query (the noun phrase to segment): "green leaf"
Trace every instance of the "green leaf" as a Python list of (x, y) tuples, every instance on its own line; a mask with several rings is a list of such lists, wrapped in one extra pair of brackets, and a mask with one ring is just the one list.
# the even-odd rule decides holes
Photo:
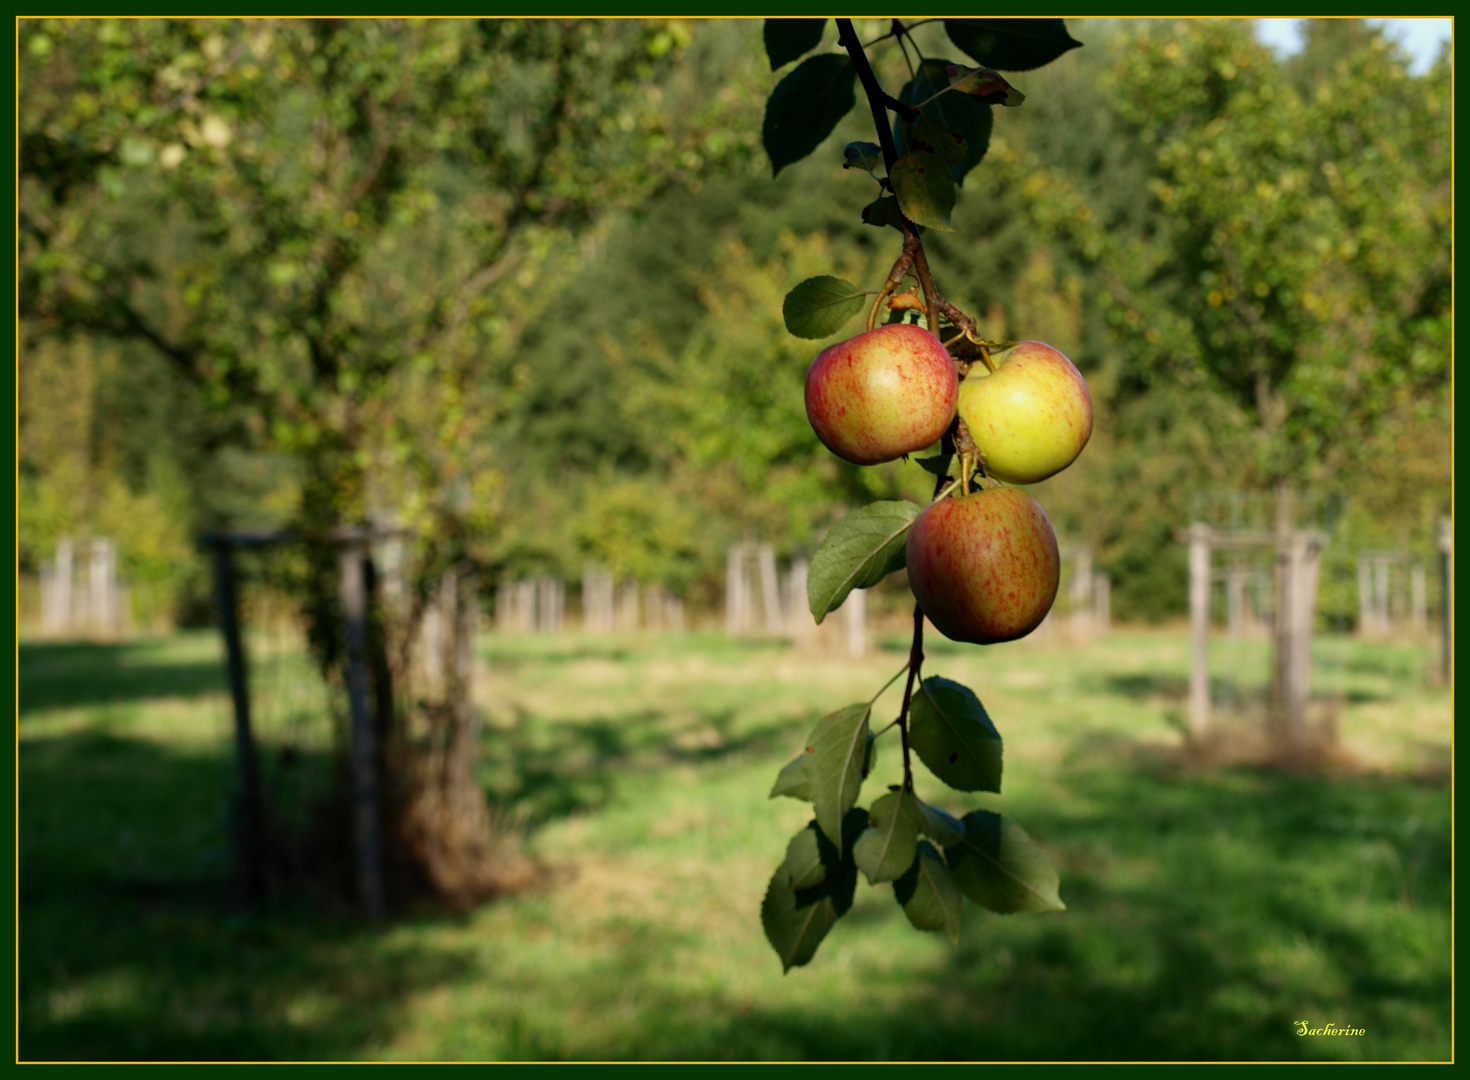
[(783, 965), (783, 972), (808, 963), (814, 955), (820, 943), (840, 916), (831, 896), (802, 903), (791, 881), (790, 869), (783, 863), (772, 878), (761, 906), (761, 921), (767, 939), (777, 953)]
[(811, 801), (811, 785), (806, 773), (807, 755), (804, 753), (782, 768), (768, 797), (786, 796), (807, 801)]
[(826, 879), (828, 868), (822, 857), (823, 853), (819, 840), (824, 840), (814, 820), (794, 836), (788, 845), (785, 867), (789, 872), (792, 887), (796, 890), (804, 890), (816, 887)]
[(966, 832), (963, 822), (941, 809), (920, 801), (919, 806), (923, 819), (920, 826), (920, 831), (931, 838), (943, 848), (961, 842)]
[(807, 58), (779, 83), (768, 99), (762, 134), (763, 144), (776, 175), (787, 165), (803, 159), (815, 150), (854, 105), (855, 70), (846, 54), (824, 54)]
[(853, 854), (856, 863), (872, 884), (895, 880), (905, 872), (914, 860), (922, 814), (917, 797), (909, 790), (887, 794), (874, 802), (869, 813), (871, 826), (865, 830), (854, 845)]
[(935, 776), (957, 790), (999, 792), (1002, 772), (1002, 740), (975, 694), (960, 684), (936, 676), (925, 679), (911, 706), (909, 731), (911, 747)]
[(898, 159), (890, 172), (889, 179), (903, 214), (911, 221), (944, 231), (954, 232), (949, 219), (955, 203), (956, 193), (955, 180), (945, 162), (935, 154), (915, 150)]
[(902, 232), (902, 215), (897, 199), (891, 196), (881, 196), (862, 209), (862, 220), (866, 224), (878, 227), (890, 226)]
[(808, 573), (808, 601), (813, 616), (819, 625), (828, 613), (839, 608), (853, 588), (869, 588), (905, 565), (904, 541), (908, 529), (921, 511), (918, 505), (902, 500), (876, 502), (848, 514), (833, 525), (812, 558)]
[(1082, 44), (1069, 36), (1062, 19), (945, 19), (944, 26), (952, 42), (979, 64), (1002, 71), (1025, 71), (1041, 67)]
[[(951, 173), (957, 184), (983, 159), (988, 148), (993, 124), (992, 107), (962, 93), (950, 92), (941, 94), (921, 110), (921, 115), (931, 118), (965, 139), (965, 155), (959, 163), (950, 166)], [(905, 85), (899, 99), (910, 104), (916, 104), (949, 87), (948, 69), (949, 61), (941, 59), (923, 60), (911, 82)], [(909, 131), (915, 128), (917, 123), (895, 119), (894, 134), (898, 154), (902, 156), (914, 149), (909, 140)]]
[(949, 165), (956, 165), (964, 160), (967, 152), (966, 140), (963, 136), (945, 126), (931, 115), (921, 114), (918, 120), (906, 127), (907, 147), (914, 151), (921, 151), (933, 154)]
[(864, 294), (858, 287), (842, 279), (830, 276), (819, 276), (802, 281), (786, 295), (783, 304), (783, 316), (788, 332), (800, 338), (819, 339), (832, 335), (864, 307)]
[(939, 455), (932, 457), (915, 459), (916, 463), (920, 465), (925, 471), (937, 476), (947, 475), (954, 458), (953, 453)]
[(895, 896), (913, 926), (919, 930), (943, 932), (952, 943), (958, 944), (964, 896), (956, 880), (935, 849), (926, 841), (918, 841), (916, 856), (906, 873), (894, 882)]
[(870, 173), (883, 163), (881, 148), (878, 144), (866, 142), (850, 142), (844, 146), (844, 161), (843, 168), (862, 168)]
[(868, 750), (868, 723), (870, 704), (862, 703), (840, 709), (823, 718), (808, 736), (807, 769), (817, 821), (828, 838), (835, 844), (842, 845), (842, 820), (854, 805), (863, 779), (862, 769)]
[(982, 67), (973, 69), (963, 65), (948, 65), (947, 74), (952, 90), (963, 93), (987, 103), (1015, 107), (1024, 103), (1025, 95), (1014, 87), (999, 73), (991, 69)]
[(964, 817), (965, 835), (958, 843), (945, 847), (945, 854), (949, 867), (964, 894), (982, 907), (1001, 914), (1066, 910), (1060, 898), (1058, 874), (1041, 850), (1020, 826), (996, 814), (984, 811), (974, 811)]
[(770, 62), (770, 70), (775, 71), (820, 45), (827, 19), (769, 19), (764, 20), (763, 34), (766, 53)]

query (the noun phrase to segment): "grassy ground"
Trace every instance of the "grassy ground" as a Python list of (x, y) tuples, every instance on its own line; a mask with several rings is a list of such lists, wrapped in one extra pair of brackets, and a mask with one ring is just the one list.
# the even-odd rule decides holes
[[(765, 793), (821, 712), (870, 696), (904, 660), (897, 638), (862, 662), (703, 635), (619, 640), (580, 637), (488, 639), (484, 781), (497, 805), (526, 828), (529, 848), (557, 870), (550, 888), (459, 916), (420, 914), (376, 927), (295, 901), (252, 915), (230, 902), (227, 824), (232, 761), (217, 639), (206, 634), (126, 646), (22, 645), (20, 656), (20, 1054), (22, 1058), (578, 1059), (1447, 1059), (1450, 1053), (1450, 693), (1423, 687), (1428, 651), (1411, 646), (1322, 642), (1348, 759), (1328, 773), (1294, 773), (1247, 763), (1199, 769), (1176, 753), (1188, 658), (1184, 636), (1121, 632), (1086, 649), (932, 645), (926, 670), (974, 686), (1007, 741), (1004, 796), (953, 796), (922, 774), (919, 792), (956, 810), (990, 806), (1018, 819), (1059, 866), (1066, 914), (999, 917), (968, 907), (960, 946), (911, 930), (886, 886), (866, 887), (808, 966), (783, 977), (757, 918), (767, 879), (810, 808)], [(1247, 642), (1222, 662), (1222, 685), (1262, 667)], [(883, 747), (868, 797), (900, 772), (897, 744)], [(1363, 1029), (1363, 1036), (1296, 1036), (1297, 1020)], [(279, 708), (266, 721), (268, 742), (293, 731)], [(262, 663), (256, 677), (308, 688), (309, 684)], [(896, 690), (877, 709), (896, 713)]]

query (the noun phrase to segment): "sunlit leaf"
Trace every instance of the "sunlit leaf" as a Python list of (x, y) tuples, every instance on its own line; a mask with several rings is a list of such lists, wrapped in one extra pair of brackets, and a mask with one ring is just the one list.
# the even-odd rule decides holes
[(868, 753), (868, 720), (871, 706), (864, 703), (847, 706), (824, 717), (809, 734), (806, 755), (807, 769), (817, 821), (828, 838), (835, 844), (842, 844), (842, 819), (855, 804), (863, 779), (863, 766)]
[(800, 338), (819, 339), (832, 335), (864, 307), (864, 294), (858, 287), (842, 279), (830, 276), (819, 276), (802, 281), (786, 295), (783, 304), (783, 316), (788, 332)]
[(911, 221), (944, 231), (955, 231), (948, 220), (955, 204), (956, 192), (955, 181), (943, 159), (934, 154), (916, 150), (904, 155), (895, 162), (889, 178), (898, 202), (905, 216)]
[(910, 790), (889, 793), (875, 801), (870, 810), (870, 826), (861, 834), (854, 847), (854, 859), (871, 884), (894, 880), (903, 874), (913, 861), (922, 816), (917, 798)]
[(828, 613), (839, 608), (853, 588), (869, 588), (905, 565), (905, 540), (907, 531), (922, 509), (918, 505), (902, 500), (875, 502), (850, 513), (834, 524), (811, 559), (807, 580), (809, 607), (819, 625)]
[[(956, 183), (962, 183), (964, 178), (984, 157), (988, 148), (993, 125), (992, 106), (960, 93), (938, 93), (949, 85), (947, 70), (950, 61), (930, 58), (920, 64), (912, 81), (904, 86), (899, 96), (902, 101), (913, 104), (935, 97), (921, 109), (921, 115), (929, 117), (965, 140), (965, 153), (959, 163), (949, 166)], [(915, 148), (910, 144), (909, 133), (918, 123), (895, 118), (894, 136), (898, 154), (902, 156)]]
[(961, 92), (990, 104), (997, 104), (1009, 107), (1017, 107), (1025, 101), (1025, 95), (1015, 88), (999, 73), (987, 68), (971, 68), (961, 65), (948, 65), (946, 71), (952, 91)]
[(807, 755), (804, 753), (782, 768), (768, 797), (786, 796), (807, 801), (811, 801), (811, 785), (806, 773)]
[(801, 890), (813, 888), (823, 882), (827, 875), (827, 867), (823, 861), (819, 839), (823, 839), (814, 821), (794, 836), (788, 845), (785, 867), (789, 872), (792, 889)]

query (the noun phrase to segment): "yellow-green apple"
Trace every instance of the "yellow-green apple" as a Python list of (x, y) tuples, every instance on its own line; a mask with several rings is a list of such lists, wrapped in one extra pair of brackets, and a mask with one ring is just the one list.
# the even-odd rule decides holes
[(1014, 488), (998, 488), (938, 501), (919, 514), (906, 537), (906, 563), (911, 587), (925, 616), (945, 636), (955, 641), (989, 644), (1022, 638), (1038, 626), (1051, 608), (1059, 585), (1060, 561), (1055, 534), (1041, 506), (1031, 495)]
[(973, 365), (959, 389), (958, 411), (982, 457), (988, 475), (1009, 483), (1033, 483), (1046, 479), (1070, 465), (1085, 447), (1093, 428), (1093, 406), (1084, 378), (1066, 356), (1051, 346), (1035, 341), (1024, 341), (992, 358), (999, 362), (993, 374), (980, 364)]
[(868, 331), (824, 349), (810, 365), (805, 384), (805, 403), (809, 419), (820, 440), (837, 456), (859, 465), (879, 464), (931, 446), (942, 436), (954, 418), (959, 382), (952, 360), (940, 341), (929, 331), (913, 325), (893, 324)]

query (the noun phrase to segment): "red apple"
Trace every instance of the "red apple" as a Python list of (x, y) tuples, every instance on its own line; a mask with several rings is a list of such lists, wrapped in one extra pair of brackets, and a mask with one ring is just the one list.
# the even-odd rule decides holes
[(993, 357), (999, 364), (993, 374), (982, 364), (973, 365), (959, 390), (958, 410), (983, 458), (987, 474), (1008, 483), (1027, 484), (1044, 480), (1072, 464), (1089, 440), (1093, 425), (1093, 407), (1088, 389), (1080, 373), (1064, 354), (1042, 342), (1024, 341)]
[(906, 562), (911, 587), (926, 617), (945, 636), (955, 641), (989, 644), (1022, 638), (1039, 625), (1053, 604), (1059, 584), (1060, 560), (1055, 534), (1040, 504), (1028, 494), (1015, 488), (999, 488), (941, 500), (925, 509), (912, 524), (906, 540)]
[(930, 331), (907, 324), (895, 324), (868, 331), (824, 349), (814, 360), (806, 377), (805, 400), (808, 417), (821, 442), (841, 458), (861, 466), (890, 461), (932, 445), (942, 436), (954, 418), (959, 384), (953, 362), (940, 341)]

